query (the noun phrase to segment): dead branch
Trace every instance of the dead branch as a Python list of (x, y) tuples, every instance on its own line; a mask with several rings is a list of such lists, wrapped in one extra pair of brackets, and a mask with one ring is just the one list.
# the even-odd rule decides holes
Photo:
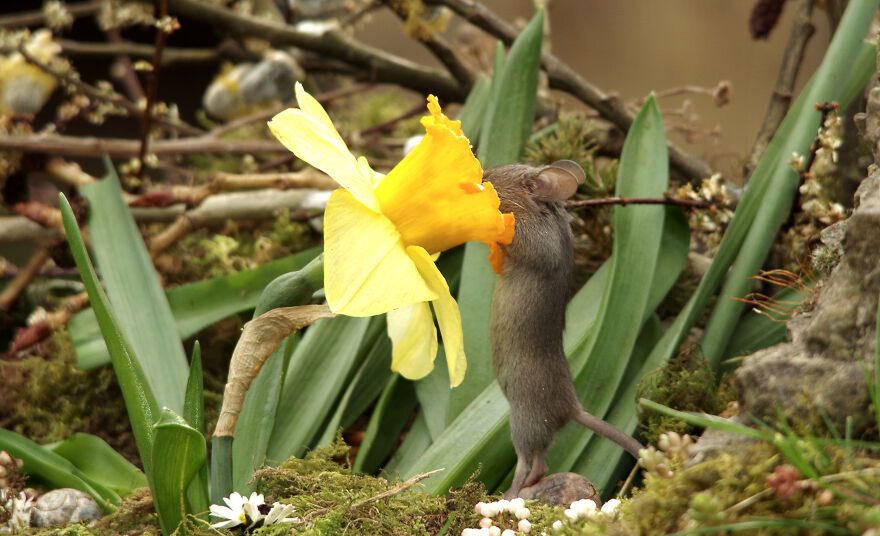
[[(338, 30), (330, 30), (320, 34), (297, 31), (290, 26), (275, 23), (195, 0), (168, 0), (170, 12), (212, 24), (215, 28), (237, 36), (257, 36), (277, 46), (293, 46), (347, 63), (367, 73), (374, 81), (397, 84), (425, 94), (432, 93), (446, 100), (461, 101), (469, 91), (469, 87), (463, 87), (450, 76), (436, 69), (423, 66), (369, 46)], [(141, 0), (156, 4), (161, 0)]]
[[(141, 59), (149, 59), (153, 57), (154, 48), (152, 46), (124, 41), (110, 43), (84, 42), (65, 39), (61, 39), (57, 41), (61, 46), (64, 54), (69, 57), (107, 59), (123, 56)], [(185, 63), (189, 64), (196, 63), (216, 63), (222, 58), (216, 49), (184, 48), (165, 47), (160, 64), (166, 67), (170, 65)]]
[(26, 349), (46, 339), (57, 329), (66, 325), (74, 315), (85, 308), (89, 304), (87, 292), (82, 292), (66, 299), (63, 304), (55, 311), (46, 315), (43, 319), (33, 324), (17, 330), (9, 347), (7, 355), (13, 355)]
[[(126, 55), (119, 55), (115, 57), (113, 65), (110, 70), (111, 76), (120, 81), (124, 88), (130, 100), (134, 102), (139, 102), (145, 98), (145, 93), (130, 57)], [(123, 38), (119, 29), (113, 28), (105, 32), (108, 40), (113, 44), (119, 44), (123, 43)]]
[(54, 178), (64, 183), (77, 188), (84, 185), (94, 183), (97, 179), (87, 173), (85, 173), (77, 163), (68, 162), (60, 158), (51, 158), (46, 165), (46, 171)]
[(5, 286), (0, 294), (0, 311), (8, 311), (17, 298), (40, 272), (50, 259), (50, 256), (47, 249), (43, 248), (38, 248), (31, 256), (25, 264), (11, 281)]
[[(44, 25), (46, 21), (45, 16), (42, 10), (35, 10), (33, 11), (23, 12), (0, 17), (0, 28), (18, 28), (39, 26)], [(78, 17), (90, 15), (97, 12), (103, 2), (99, 0), (70, 4), (66, 6), (68, 12), (74, 17)]]
[[(211, 130), (209, 134), (213, 137), (220, 137), (233, 131), (253, 123), (266, 121), (289, 107), (289, 104), (283, 104), (279, 106), (271, 109), (263, 110), (238, 118)], [(365, 91), (374, 84), (356, 84), (351, 86), (331, 91), (315, 96), (316, 100), (326, 107), (329, 103), (342, 98)]]
[(768, 109), (758, 133), (749, 158), (744, 168), (744, 177), (749, 177), (778, 127), (784, 118), (792, 101), (794, 84), (803, 61), (807, 43), (815, 31), (811, 18), (815, 0), (801, 0), (795, 13), (790, 35), (783, 54), (782, 62), (775, 86), (769, 102)]
[[(420, 42), (441, 62), (458, 82), (464, 87), (472, 87), (475, 80), (474, 72), (460, 56), (456, 53), (454, 49), (441, 35), (426, 30), (417, 32), (413, 37)], [(413, 7), (409, 4), (392, 0), (381, 0), (398, 18), (405, 21)]]
[[(139, 117), (142, 111), (138, 105), (115, 92), (109, 94), (73, 76), (55, 71), (48, 65), (43, 63), (28, 53), (22, 44), (17, 50), (27, 62), (56, 78), (64, 84), (72, 86), (88, 97), (110, 103), (123, 109), (132, 116)], [(189, 135), (201, 135), (204, 131), (177, 118), (173, 119), (157, 116), (155, 121), (165, 127), (173, 129)]]
[[(55, 135), (34, 134), (19, 136), (0, 136), (0, 149), (21, 151), (28, 153), (49, 154), (71, 156), (98, 157), (106, 154), (115, 157), (132, 157), (138, 155), (140, 147), (139, 140)], [(203, 153), (216, 154), (288, 153), (287, 149), (277, 141), (267, 140), (220, 140), (207, 136), (200, 136), (175, 140), (157, 140), (150, 146), (150, 153), (158, 156), (171, 155), (187, 155)]]
[(142, 126), (137, 170), (136, 175), (139, 179), (143, 177), (145, 167), (144, 160), (147, 155), (148, 146), (152, 121), (154, 116), (153, 109), (157, 96), (161, 62), (164, 46), (174, 26), (168, 18), (168, 0), (159, 0), (159, 17), (155, 27), (155, 35), (154, 52), (146, 90), (146, 99), (142, 117)]
[(613, 205), (619, 205), (624, 206), (634, 204), (653, 204), (672, 205), (692, 209), (705, 209), (717, 207), (718, 205), (714, 203), (684, 198), (676, 198), (667, 196), (656, 198), (626, 197), (615, 197), (610, 197), (568, 201), (564, 203), (566, 209), (572, 210), (591, 207), (595, 207)]
[[(604, 118), (623, 130), (627, 132), (634, 119), (621, 100), (616, 96), (608, 94), (586, 80), (552, 53), (544, 52), (542, 56), (542, 66), (548, 75), (550, 87), (570, 94), (588, 106), (596, 110)], [(509, 24), (481, 3), (473, 0), (426, 0), (426, 3), (447, 6), (464, 19), (502, 41), (509, 46), (517, 36), (517, 31)], [(695, 183), (712, 175), (712, 169), (703, 161), (669, 142), (668, 146), (670, 161), (673, 168)]]

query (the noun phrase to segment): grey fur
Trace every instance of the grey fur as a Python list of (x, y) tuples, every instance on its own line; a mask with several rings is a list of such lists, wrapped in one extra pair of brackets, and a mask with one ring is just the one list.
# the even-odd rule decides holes
[[(494, 291), (491, 319), (491, 341), (494, 371), (511, 409), (510, 423), (512, 440), (519, 459), (513, 484), (505, 497), (516, 497), (520, 488), (538, 482), (546, 470), (543, 459), (557, 431), (569, 421), (574, 420), (621, 444), (631, 452), (640, 446), (634, 439), (584, 412), (576, 394), (562, 344), (566, 305), (569, 299), (573, 262), (572, 236), (568, 214), (560, 201), (546, 201), (546, 181), (540, 181), (541, 172), (548, 171), (557, 175), (560, 167), (570, 174), (575, 163), (567, 161), (554, 169), (555, 164), (538, 168), (519, 164), (499, 167), (485, 171), (483, 179), (492, 183), (499, 195), (501, 212), (513, 212), (515, 219), (515, 234), (512, 244), (503, 247), (506, 254), (502, 273)], [(559, 185), (561, 196), (573, 191), (564, 181)], [(583, 172), (575, 179), (583, 180)]]

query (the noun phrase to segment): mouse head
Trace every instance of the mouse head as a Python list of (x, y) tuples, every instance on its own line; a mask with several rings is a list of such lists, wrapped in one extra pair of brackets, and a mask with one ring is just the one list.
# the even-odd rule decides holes
[(555, 206), (574, 195), (579, 184), (584, 182), (585, 174), (581, 166), (570, 160), (560, 160), (548, 165), (538, 167), (516, 164), (497, 167), (484, 171), (484, 180), (491, 182), (497, 191), (501, 200), (500, 211), (505, 212), (513, 212), (517, 220), (545, 211), (550, 206)]
[[(584, 170), (575, 162), (568, 160), (561, 160), (548, 165), (537, 167), (519, 164), (502, 166), (484, 171), (484, 180), (491, 182), (495, 188), (500, 199), (500, 209), (502, 213), (513, 212), (515, 219), (515, 230), (513, 242), (506, 246), (501, 246), (504, 253), (517, 266), (539, 270), (552, 269), (559, 263), (564, 264), (571, 255), (571, 233), (568, 214), (561, 202), (572, 196), (585, 178)], [(565, 277), (564, 273), (560, 272), (560, 277)]]

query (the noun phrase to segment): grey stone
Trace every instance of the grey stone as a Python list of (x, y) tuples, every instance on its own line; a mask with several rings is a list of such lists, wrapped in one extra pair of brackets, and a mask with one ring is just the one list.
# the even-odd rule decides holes
[(35, 527), (45, 527), (66, 525), (66, 524), (99, 519), (103, 514), (97, 503), (87, 494), (79, 490), (68, 488), (59, 488), (51, 491), (39, 497), (34, 503), (31, 515), (31, 525)]
[(585, 499), (592, 499), (599, 507), (603, 503), (596, 489), (591, 482), (581, 475), (574, 473), (567, 472), (548, 475), (532, 486), (522, 489), (519, 496), (524, 499), (533, 500), (538, 500), (547, 504), (567, 506), (578, 500)]

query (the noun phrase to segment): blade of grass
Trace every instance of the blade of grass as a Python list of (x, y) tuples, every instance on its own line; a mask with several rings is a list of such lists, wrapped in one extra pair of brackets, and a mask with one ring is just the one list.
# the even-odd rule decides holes
[(112, 360), (113, 368), (125, 402), (128, 416), (146, 474), (150, 479), (152, 466), (151, 460), (153, 437), (153, 424), (158, 414), (158, 405), (144, 374), (139, 361), (130, 348), (109, 305), (108, 299), (99, 283), (93, 267), (86, 251), (77, 223), (67, 199), (63, 194), (59, 194), (59, 205), (67, 240), (79, 272), (85, 286)]
[(411, 416), (416, 404), (414, 393), (413, 383), (395, 374), (387, 384), (380, 397), (368, 426), (362, 443), (358, 451), (353, 467), (354, 471), (364, 473), (375, 473), (390, 454), (398, 440), (400, 434)]
[[(184, 411), (183, 418), (190, 426), (201, 434), (205, 435), (203, 373), (202, 369), (200, 344), (197, 340), (194, 345), (190, 365), (190, 372), (187, 383), (184, 401)], [(186, 492), (188, 508), (192, 512), (200, 512), (207, 511), (210, 503), (208, 493), (209, 483), (208, 464), (204, 463), (189, 485)]]
[(308, 329), (291, 357), (279, 403), (280, 411), (267, 449), (267, 459), (272, 463), (278, 463), (292, 456), (300, 456), (312, 445), (325, 421), (328, 412), (344, 389), (344, 382), (352, 368), (358, 366), (359, 349), (370, 322), (369, 318), (340, 317), (318, 321)]
[[(296, 254), (272, 261), (255, 268), (180, 286), (166, 291), (166, 296), (177, 326), (178, 333), (181, 339), (189, 338), (209, 325), (235, 314), (254, 308), (263, 289), (278, 276), (302, 268), (320, 254), (320, 248), (311, 248)], [(78, 367), (85, 370), (108, 364), (110, 360), (93, 310), (89, 308), (74, 316), (69, 325), (69, 331), (74, 347)]]
[[(586, 411), (603, 416), (610, 407), (623, 375), (645, 317), (660, 250), (665, 212), (662, 206), (618, 207), (614, 215), (614, 242), (610, 275), (594, 330), (596, 334), (582, 350), (581, 354), (586, 356), (584, 367), (573, 376), (576, 388)], [(651, 95), (636, 118), (626, 139), (620, 161), (616, 195), (627, 197), (645, 196), (650, 197), (662, 196), (668, 184), (668, 158), (663, 120), (655, 97)], [(566, 471), (575, 464), (591, 434), (577, 427), (569, 427), (560, 434), (548, 455), (548, 463), (552, 471)]]
[(101, 268), (102, 279), (120, 327), (141, 367), (159, 406), (181, 412), (188, 370), (186, 358), (165, 294), (140, 233), (123, 198), (123, 193), (115, 172), (108, 160), (107, 175), (100, 181), (82, 186), (80, 190), (93, 207), (101, 207), (90, 212), (89, 226), (92, 248), (97, 265)]
[(121, 501), (119, 495), (89, 479), (78, 470), (75, 465), (65, 458), (22, 436), (6, 429), (0, 428), (0, 450), (8, 451), (10, 455), (23, 461), (22, 471), (36, 481), (50, 488), (62, 488), (67, 487), (77, 489), (87, 493), (92, 496), (102, 509), (106, 512), (115, 510), (113, 503), (117, 504)]
[[(182, 520), (189, 514), (196, 513), (187, 509), (186, 490), (189, 484), (197, 475), (206, 462), (206, 443), (203, 435), (189, 425), (178, 415), (166, 408), (155, 426), (155, 439), (153, 447), (154, 472), (153, 479), (153, 494), (159, 521), (163, 534), (169, 536), (177, 530)], [(180, 528), (181, 532), (186, 533), (185, 528)]]
[[(850, 78), (862, 76), (862, 41), (878, 4), (877, 0), (858, 0), (849, 3), (821, 64), (786, 116), (758, 164), (709, 269), (701, 281), (690, 305), (680, 315), (683, 319), (677, 326), (677, 331), (659, 351), (671, 356), (702, 312), (717, 287), (726, 276), (725, 286), (702, 339), (703, 351), (716, 370), (743, 307), (729, 297), (744, 297), (753, 276), (759, 268), (781, 224), (787, 216), (798, 184), (798, 175), (788, 167), (791, 153), (806, 154), (817, 129), (820, 114), (811, 110), (814, 104), (835, 100), (845, 107), (849, 103), (842, 100), (853, 85)], [(733, 264), (733, 269), (728, 275), (728, 268)]]
[(47, 448), (72, 463), (81, 474), (87, 477), (92, 481), (110, 489), (121, 497), (125, 497), (134, 490), (148, 485), (146, 477), (142, 471), (132, 464), (116, 451), (101, 438), (90, 434), (76, 433), (65, 440), (57, 443)]

